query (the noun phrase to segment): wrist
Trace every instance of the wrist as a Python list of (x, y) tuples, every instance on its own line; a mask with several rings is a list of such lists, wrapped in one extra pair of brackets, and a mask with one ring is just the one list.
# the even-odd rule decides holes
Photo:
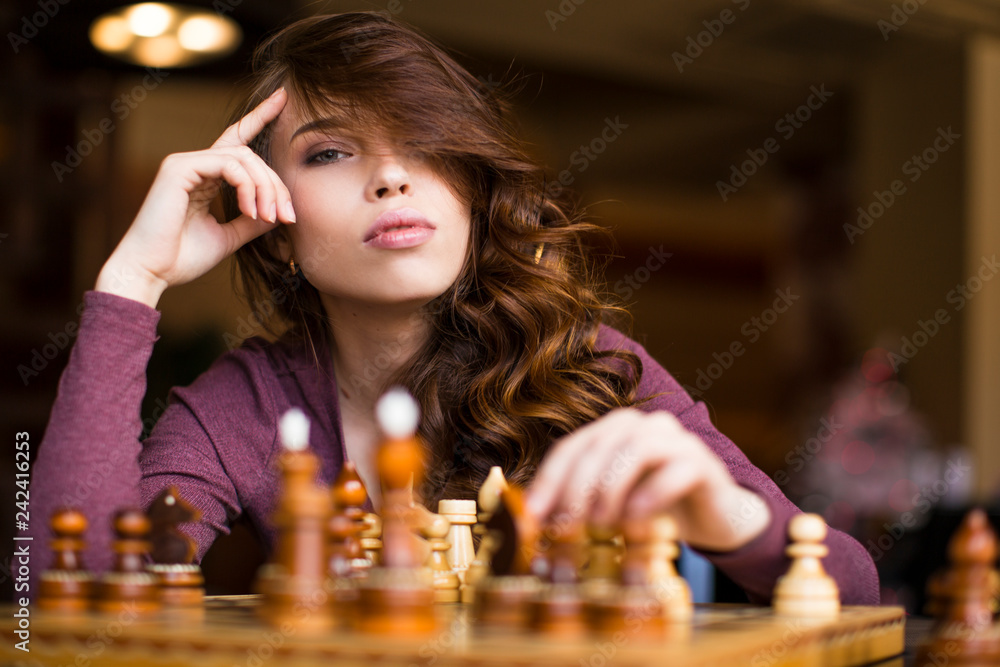
[(100, 272), (94, 287), (95, 291), (109, 293), (140, 302), (154, 309), (160, 297), (168, 285), (166, 281), (150, 274), (144, 270), (138, 269), (125, 262), (118, 261), (112, 256), (104, 266)]
[(723, 492), (715, 491), (713, 495), (714, 502), (707, 505), (695, 522), (699, 528), (689, 541), (695, 546), (704, 550), (723, 553), (737, 550), (748, 544), (764, 532), (771, 523), (772, 515), (768, 503), (756, 493), (744, 487), (733, 484)]

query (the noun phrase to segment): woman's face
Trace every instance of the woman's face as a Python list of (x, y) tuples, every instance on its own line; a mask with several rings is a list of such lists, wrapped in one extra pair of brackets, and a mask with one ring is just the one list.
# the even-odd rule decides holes
[(427, 161), (409, 154), (368, 130), (339, 127), (305, 115), (292, 95), (274, 124), (271, 139), (271, 164), (290, 192), (298, 222), (285, 228), (291, 241), (291, 251), (306, 277), (326, 298), (348, 308), (370, 305), (423, 305), (444, 293), (455, 282), (463, 266), (470, 238), (471, 212)]

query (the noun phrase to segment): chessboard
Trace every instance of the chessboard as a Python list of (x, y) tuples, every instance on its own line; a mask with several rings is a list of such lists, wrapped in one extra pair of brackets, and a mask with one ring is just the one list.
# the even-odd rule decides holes
[(16, 623), (11, 621), (13, 609), (2, 608), (0, 659), (4, 665), (156, 666), (161, 667), (196, 665), (203, 667), (282, 665), (458, 665), (503, 666), (541, 664), (549, 666), (598, 667), (605, 665), (747, 665), (751, 667), (780, 667), (824, 665), (846, 667), (871, 664), (903, 654), (904, 612), (898, 607), (843, 607), (838, 618), (818, 621), (777, 616), (770, 608), (746, 605), (696, 605), (692, 619), (672, 625), (659, 640), (641, 636), (638, 623), (615, 633), (574, 638), (557, 638), (524, 632), (487, 631), (480, 627), (471, 607), (460, 603), (435, 605), (435, 630), (422, 637), (373, 636), (342, 629), (307, 637), (291, 628), (275, 628), (258, 621), (259, 595), (206, 597), (201, 609), (178, 612), (173, 610), (146, 617), (132, 613), (64, 615), (36, 611), (32, 613), (30, 654), (14, 649)]
[[(841, 606), (836, 583), (824, 570), (826, 524), (818, 515), (798, 514), (788, 524), (790, 568), (775, 584), (772, 607), (692, 604), (689, 586), (673, 566), (679, 552), (677, 527), (668, 515), (627, 519), (615, 527), (543, 525), (525, 511), (521, 490), (508, 486), (499, 467), (489, 472), (477, 499), (443, 499), (434, 513), (415, 500), (413, 490), (422, 472), (422, 445), (416, 436), (417, 406), (409, 395), (391, 395), (379, 406), (379, 425), (385, 435), (376, 462), (382, 489), (380, 514), (363, 511), (368, 494), (350, 461), (329, 489), (317, 481), (318, 459), (308, 446), (308, 422), (301, 412), (290, 410), (278, 424), (285, 449), (277, 462), (278, 502), (273, 518), (278, 538), (271, 559), (258, 573), (251, 596), (207, 597), (193, 542), (178, 527), (200, 517), (174, 487), (165, 488), (148, 509), (123, 508), (112, 518), (114, 565), (108, 572), (88, 572), (83, 558), (89, 521), (78, 508), (61, 508), (51, 518), (51, 557), (31, 606), (0, 606), (0, 662), (15, 665), (242, 665), (258, 667), (275, 658), (280, 664), (481, 665), (640, 665), (853, 666), (871, 664), (903, 654), (904, 614), (903, 608)], [(952, 664), (1000, 664), (1000, 632), (990, 613), (1000, 586), (995, 570), (996, 538), (981, 515), (974, 515), (952, 545), (953, 567), (935, 582), (936, 615), (942, 622), (925, 650), (928, 665), (940, 654), (987, 660)]]

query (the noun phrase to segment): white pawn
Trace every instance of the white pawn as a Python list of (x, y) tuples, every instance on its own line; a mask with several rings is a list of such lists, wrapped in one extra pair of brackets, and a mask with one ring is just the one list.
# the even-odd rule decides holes
[(649, 570), (647, 574), (648, 584), (655, 590), (656, 596), (662, 604), (665, 619), (669, 622), (689, 620), (693, 614), (693, 604), (690, 586), (673, 565), (680, 553), (678, 542), (678, 528), (675, 520), (668, 515), (660, 515), (651, 519), (651, 531), (648, 542), (649, 556)]
[(840, 611), (839, 591), (835, 581), (825, 571), (820, 560), (827, 555), (829, 550), (822, 542), (827, 533), (827, 527), (821, 516), (814, 514), (799, 514), (789, 522), (788, 532), (791, 543), (786, 549), (786, 553), (792, 560), (791, 566), (786, 574), (778, 579), (774, 593), (773, 605), (776, 615), (801, 618), (836, 618)]

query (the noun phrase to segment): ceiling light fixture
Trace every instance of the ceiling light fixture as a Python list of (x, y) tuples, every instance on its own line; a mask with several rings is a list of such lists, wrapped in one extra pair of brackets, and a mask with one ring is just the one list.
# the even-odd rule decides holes
[(230, 54), (237, 48), (242, 39), (242, 31), (235, 21), (220, 14), (193, 7), (170, 3), (147, 2), (119, 8), (96, 19), (90, 27), (90, 40), (95, 47), (104, 53), (137, 65), (157, 67), (181, 67), (195, 65)]

